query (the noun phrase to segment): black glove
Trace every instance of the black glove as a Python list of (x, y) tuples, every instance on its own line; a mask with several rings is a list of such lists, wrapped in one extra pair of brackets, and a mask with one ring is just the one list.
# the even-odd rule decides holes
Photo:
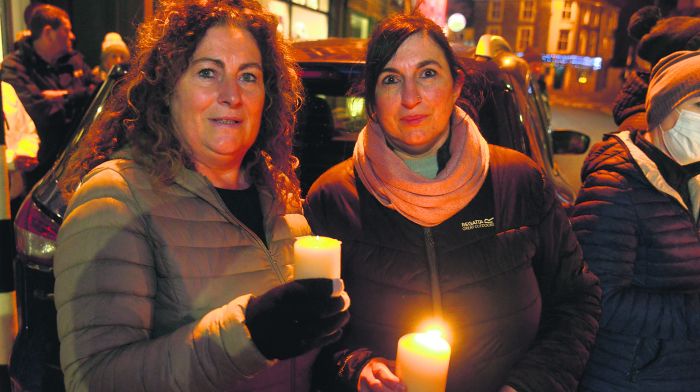
[(341, 297), (331, 297), (334, 282), (330, 279), (303, 279), (289, 282), (274, 288), (259, 297), (252, 296), (245, 311), (246, 322), (254, 343), (263, 355), (269, 359), (285, 359), (293, 357), (335, 341), (340, 338), (342, 327), (349, 321), (349, 312), (344, 308), (345, 300)]

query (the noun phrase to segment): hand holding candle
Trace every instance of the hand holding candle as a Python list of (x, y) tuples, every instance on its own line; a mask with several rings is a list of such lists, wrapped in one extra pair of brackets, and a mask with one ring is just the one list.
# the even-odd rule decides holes
[(446, 387), (447, 374), (451, 350), (450, 344), (440, 336), (440, 332), (435, 330), (422, 333), (413, 333), (405, 335), (399, 339), (398, 346), (396, 372), (402, 383), (407, 386), (408, 392), (444, 392)]

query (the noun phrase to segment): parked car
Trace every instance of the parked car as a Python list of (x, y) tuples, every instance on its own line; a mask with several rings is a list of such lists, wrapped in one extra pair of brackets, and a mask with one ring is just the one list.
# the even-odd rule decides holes
[[(15, 260), (15, 278), (19, 309), (20, 331), (13, 349), (10, 372), (16, 390), (41, 391), (64, 391), (59, 362), (53, 291), (53, 257), (57, 232), (64, 218), (67, 201), (56, 185), (65, 170), (68, 156), (79, 147), (83, 137), (99, 114), (116, 81), (128, 71), (120, 65), (113, 69), (88, 109), (66, 150), (53, 167), (27, 196), (15, 220), (17, 256)], [(347, 95), (349, 88), (362, 71), (366, 41), (357, 39), (330, 39), (321, 41), (294, 43), (294, 54), (300, 66), (307, 97), (300, 115), (294, 149), (301, 162), (299, 173), (304, 193), (319, 175), (333, 165), (351, 156), (357, 135), (366, 122), (362, 99)], [(505, 41), (501, 37), (485, 36), (477, 48), (455, 47), (460, 57), (472, 59), (488, 78), (490, 91), (486, 102), (479, 110), (480, 126), (488, 142), (516, 149), (531, 157), (556, 186), (559, 199), (566, 208), (575, 200), (573, 192), (560, 176), (552, 158), (553, 151), (584, 152), (589, 140), (582, 134), (552, 132), (549, 127), (549, 106), (539, 90), (530, 78), (527, 63), (513, 54)]]

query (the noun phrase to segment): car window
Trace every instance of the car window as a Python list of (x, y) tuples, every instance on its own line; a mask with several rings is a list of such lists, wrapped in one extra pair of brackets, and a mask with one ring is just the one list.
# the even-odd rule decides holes
[[(294, 151), (296, 156), (300, 158), (300, 165), (298, 174), (303, 192), (306, 192), (315, 179), (332, 166), (350, 157), (353, 151), (355, 142), (359, 133), (368, 120), (365, 114), (364, 102), (362, 98), (307, 91), (304, 105), (298, 115), (298, 124), (294, 142)], [(329, 90), (334, 93), (334, 88)]]

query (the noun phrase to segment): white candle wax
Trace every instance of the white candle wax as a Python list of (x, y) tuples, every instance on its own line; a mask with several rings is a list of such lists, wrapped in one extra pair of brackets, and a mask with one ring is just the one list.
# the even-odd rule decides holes
[(333, 238), (318, 236), (304, 236), (298, 238), (295, 242), (294, 247), (295, 269), (295, 279), (321, 278), (340, 279), (341, 269), (340, 261), (341, 259), (341, 242)]
[(423, 333), (413, 333), (405, 335), (399, 339), (397, 352), (396, 373), (409, 392), (445, 392), (451, 348), (448, 342), (439, 335), (435, 330)]

